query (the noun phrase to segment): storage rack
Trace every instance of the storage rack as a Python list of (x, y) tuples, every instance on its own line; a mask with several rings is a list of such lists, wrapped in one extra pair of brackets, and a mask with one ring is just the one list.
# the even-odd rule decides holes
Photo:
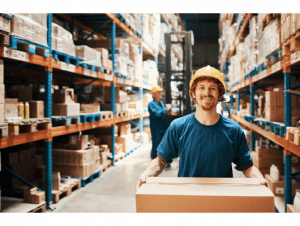
[[(292, 153), (300, 157), (300, 147), (290, 141), (286, 140), (286, 134), (277, 135), (271, 131), (267, 131), (257, 125), (253, 119), (247, 120), (241, 118), (234, 114), (236, 112), (233, 108), (233, 94), (236, 94), (237, 98), (236, 97), (238, 111), (240, 110), (239, 107), (240, 100), (242, 96), (250, 95), (251, 117), (254, 117), (254, 93), (259, 89), (267, 90), (267, 87), (274, 85), (284, 84), (284, 90), (295, 90), (300, 88), (299, 85), (295, 87), (291, 87), (292, 71), (297, 75), (297, 66), (299, 69), (300, 61), (300, 51), (298, 51), (289, 56), (284, 56), (283, 59), (262, 71), (240, 83), (233, 86), (229, 91), (231, 99), (230, 107), (231, 111), (230, 117), (237, 122), (249, 128), (251, 133), (251, 151), (255, 151), (255, 133), (259, 134), (279, 145), (284, 148), (285, 160), (285, 173), (284, 171), (285, 179), (284, 183), (285, 185), (285, 202), (285, 213), (287, 210), (287, 204), (292, 204), (292, 181), (300, 172), (291, 173), (292, 164), (291, 157)], [(286, 131), (286, 127), (291, 126), (292, 111), (291, 110), (291, 93), (285, 91), (284, 96), (284, 125)], [(227, 57), (233, 55), (238, 41), (244, 32), (247, 26), (249, 26), (249, 21), (252, 15), (247, 13), (246, 17), (234, 42), (233, 49), (229, 52), (227, 49)], [(229, 63), (225, 62), (224, 76), (226, 78), (228, 70), (227, 69)], [(232, 14), (230, 18), (226, 13), (224, 20), (228, 19), (232, 20)]]
[[(6, 47), (0, 47), (0, 58), (6, 60), (12, 61), (19, 64), (7, 72), (5, 72), (5, 76), (27, 65), (38, 68), (42, 67), (44, 71), (45, 104), (45, 118), (52, 118), (52, 97), (51, 90), (53, 82), (53, 73), (59, 75), (60, 77), (67, 76), (71, 77), (71, 82), (70, 86), (87, 84), (111, 86), (112, 111), (115, 116), (115, 86), (119, 85), (130, 86), (139, 90), (139, 99), (142, 100), (143, 90), (149, 90), (153, 87), (149, 85), (130, 81), (123, 78), (118, 78), (114, 75), (108, 75), (102, 72), (90, 70), (79, 66), (71, 65), (52, 59), (52, 52), (51, 38), (52, 30), (52, 14), (48, 14), (47, 19), (47, 28), (48, 26), (47, 37), (49, 55), (46, 57), (11, 49)], [(112, 157), (112, 166), (115, 162), (114, 137), (114, 126), (116, 123), (139, 119), (139, 132), (143, 132), (143, 118), (149, 116), (149, 112), (145, 112), (138, 115), (122, 117), (118, 118), (114, 117), (110, 120), (90, 122), (77, 124), (73, 124), (69, 126), (60, 126), (45, 130), (41, 130), (37, 132), (27, 133), (22, 134), (0, 139), (0, 149), (13, 146), (40, 140), (45, 140), (45, 183), (46, 205), (49, 209), (52, 201), (52, 139), (55, 137), (105, 126), (111, 126), (112, 143), (111, 147)], [(128, 26), (119, 20), (115, 14), (108, 13), (106, 14), (96, 14), (101, 17), (105, 17), (110, 20), (111, 24), (111, 58), (113, 62), (113, 68), (114, 70), (115, 50), (116, 26), (133, 38), (140, 46), (140, 52), (144, 51), (144, 53), (151, 55), (156, 59), (157, 55), (143, 40), (130, 30)], [(78, 19), (74, 19), (72, 14), (58, 14), (58, 16), (70, 23), (70, 30), (72, 33), (73, 25), (102, 39), (107, 39), (98, 33), (99, 27), (95, 30), (85, 25)], [(30, 68), (26, 68), (30, 75), (37, 75)], [(41, 76), (37, 79), (42, 79)], [(21, 54), (24, 53), (25, 57)]]

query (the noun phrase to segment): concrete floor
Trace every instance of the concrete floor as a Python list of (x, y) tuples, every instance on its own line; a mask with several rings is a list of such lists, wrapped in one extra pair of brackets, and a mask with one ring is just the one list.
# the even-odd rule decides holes
[[(101, 212), (118, 213), (136, 213), (135, 204), (135, 187), (140, 174), (142, 173), (150, 161), (151, 142), (143, 146), (124, 159), (115, 164), (115, 166), (108, 168), (106, 172), (99, 178), (90, 183), (85, 187), (73, 192), (70, 196), (62, 198), (57, 204), (51, 206), (57, 208), (52, 212), (65, 213), (97, 213)], [(171, 168), (165, 169), (160, 176), (167, 177), (177, 177), (179, 162), (177, 158), (172, 164)], [(244, 177), (243, 173), (233, 170), (234, 177)]]

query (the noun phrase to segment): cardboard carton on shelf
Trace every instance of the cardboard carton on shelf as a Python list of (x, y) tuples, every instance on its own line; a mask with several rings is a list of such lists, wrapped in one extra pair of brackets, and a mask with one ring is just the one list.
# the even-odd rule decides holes
[(100, 52), (101, 54), (101, 63), (103, 67), (108, 68), (108, 64), (109, 54), (107, 49), (103, 48), (92, 48)]
[(80, 115), (80, 104), (78, 103), (74, 103), (72, 104), (54, 104), (52, 105), (53, 109), (53, 116), (73, 116)]
[[(121, 90), (121, 88), (120, 87), (116, 87), (115, 90), (115, 103), (123, 103), (127, 101), (127, 93), (125, 91)], [(111, 102), (111, 88), (109, 87), (105, 87), (105, 102)]]
[(4, 104), (5, 102), (5, 85), (4, 84), (0, 84), (0, 104)]
[(4, 122), (5, 120), (5, 104), (0, 104), (0, 123)]
[(70, 104), (75, 103), (74, 98), (74, 89), (70, 88), (66, 88), (68, 89), (64, 89), (54, 90), (53, 97), (53, 103), (59, 103)]
[(87, 146), (87, 142), (89, 141), (89, 135), (80, 135), (82, 136), (76, 135), (72, 135), (70, 136), (69, 137), (69, 148), (72, 149), (85, 149), (89, 146)]
[(3, 60), (0, 60), (0, 84), (3, 84), (4, 82), (4, 67)]
[(30, 86), (18, 85), (14, 85), (12, 86), (8, 86), (6, 87), (7, 97), (12, 98), (17, 98), (19, 102), (28, 102), (32, 100), (32, 87)]
[(52, 175), (52, 190), (59, 190), (60, 186), (61, 176), (60, 177), (60, 172), (53, 172)]
[(30, 117), (33, 118), (44, 118), (44, 101), (31, 101), (29, 102), (30, 110)]
[[(146, 183), (141, 186), (136, 193), (136, 212), (143, 212), (208, 212), (275, 212), (274, 196), (270, 190), (264, 186), (260, 185), (259, 180), (252, 178), (204, 178), (152, 177), (147, 179)], [(192, 184), (195, 186), (190, 186)]]
[[(280, 176), (280, 180), (275, 180), (268, 174), (266, 174), (265, 177), (269, 184), (269, 186), (274, 195), (277, 196), (284, 197), (285, 192), (284, 177), (285, 176)], [(292, 195), (295, 195), (296, 192), (300, 192), (300, 183), (296, 182), (293, 179), (292, 181)]]
[(119, 134), (120, 136), (125, 135), (127, 135), (131, 133), (131, 124), (128, 122), (123, 122), (119, 124)]
[(9, 117), (18, 117), (18, 109), (17, 105), (18, 103), (18, 99), (7, 99), (9, 98), (5, 99), (4, 111), (4, 115), (5, 119)]

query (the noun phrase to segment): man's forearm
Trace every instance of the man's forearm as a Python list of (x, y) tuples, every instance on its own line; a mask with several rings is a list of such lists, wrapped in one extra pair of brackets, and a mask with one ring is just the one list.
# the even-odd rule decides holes
[(166, 164), (163, 162), (157, 157), (158, 158), (153, 159), (148, 165), (145, 170), (143, 174), (145, 175), (145, 174), (149, 177), (155, 177), (157, 176), (163, 171), (167, 164)]
[(252, 166), (247, 169), (243, 171), (243, 172), (245, 176), (245, 177), (250, 178), (255, 178), (264, 179), (263, 175), (261, 173), (255, 166)]

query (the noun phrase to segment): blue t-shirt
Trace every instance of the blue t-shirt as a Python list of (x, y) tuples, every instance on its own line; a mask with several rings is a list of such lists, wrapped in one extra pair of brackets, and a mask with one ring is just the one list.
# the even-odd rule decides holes
[(245, 170), (253, 164), (248, 147), (245, 135), (242, 129), (238, 124), (227, 118), (221, 115), (217, 123), (209, 126), (201, 124), (195, 117), (195, 113), (193, 113), (175, 120), (171, 123), (160, 144), (157, 149), (158, 153), (164, 158), (170, 160), (178, 156), (180, 156), (178, 177), (233, 177), (232, 170), (232, 162), (236, 164), (236, 170)]
[(162, 100), (159, 104), (156, 100), (153, 100), (149, 103), (148, 108), (150, 115), (150, 126), (151, 132), (164, 133), (167, 129), (168, 128), (167, 121), (167, 115), (166, 117), (167, 110)]

